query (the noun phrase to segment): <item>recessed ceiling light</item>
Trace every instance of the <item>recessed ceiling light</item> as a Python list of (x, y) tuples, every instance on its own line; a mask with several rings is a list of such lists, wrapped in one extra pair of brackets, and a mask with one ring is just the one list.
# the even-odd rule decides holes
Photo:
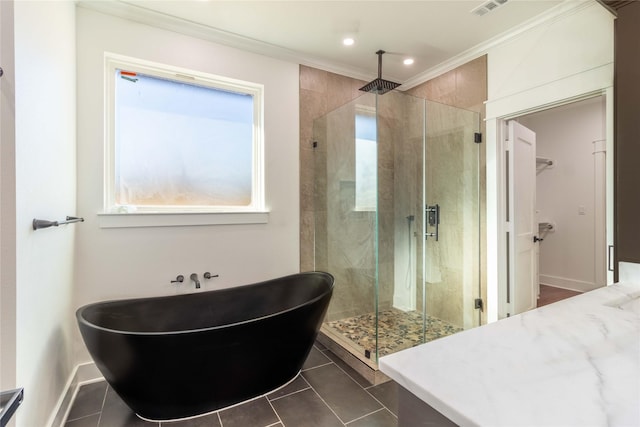
[(354, 45), (355, 41), (353, 38), (348, 37), (348, 38), (343, 39), (343, 45), (348, 46)]
[(414, 59), (412, 58), (407, 58), (403, 60), (404, 65), (412, 65), (414, 63)]

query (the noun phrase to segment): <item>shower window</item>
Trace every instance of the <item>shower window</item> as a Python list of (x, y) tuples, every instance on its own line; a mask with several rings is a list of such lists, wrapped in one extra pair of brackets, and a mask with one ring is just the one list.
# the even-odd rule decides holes
[(108, 149), (107, 212), (234, 212), (257, 211), (263, 209), (262, 174), (261, 86), (182, 70), (169, 69), (155, 64), (125, 63), (114, 60), (108, 65), (108, 118), (109, 128)]
[(364, 109), (364, 107), (359, 107), (355, 117), (355, 211), (375, 211), (377, 202), (377, 184), (376, 180), (377, 172), (377, 145), (376, 122), (375, 111), (372, 112)]

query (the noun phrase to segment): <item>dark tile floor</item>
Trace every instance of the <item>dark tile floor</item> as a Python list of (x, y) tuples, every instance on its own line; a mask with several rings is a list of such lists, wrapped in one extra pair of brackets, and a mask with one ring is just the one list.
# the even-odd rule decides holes
[(316, 343), (303, 367), (301, 374), (287, 386), (268, 395), (234, 407), (205, 416), (186, 421), (154, 423), (141, 420), (132, 412), (104, 381), (85, 385), (80, 388), (71, 408), (65, 427), (268, 427), (397, 427), (397, 385), (392, 381), (374, 386), (320, 344)]

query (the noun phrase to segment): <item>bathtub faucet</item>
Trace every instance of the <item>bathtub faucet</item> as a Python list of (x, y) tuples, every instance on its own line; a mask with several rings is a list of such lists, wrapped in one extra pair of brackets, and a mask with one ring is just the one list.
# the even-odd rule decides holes
[(190, 278), (195, 284), (196, 289), (199, 289), (200, 287), (200, 281), (199, 281), (197, 273), (192, 273), (190, 276)]

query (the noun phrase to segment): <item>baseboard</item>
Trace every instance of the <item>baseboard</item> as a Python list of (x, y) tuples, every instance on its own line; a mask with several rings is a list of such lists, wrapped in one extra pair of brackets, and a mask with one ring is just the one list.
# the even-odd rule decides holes
[(585, 292), (593, 290), (602, 287), (594, 283), (561, 277), (539, 274), (539, 280), (540, 284), (546, 285), (578, 292)]
[(104, 379), (102, 375), (93, 362), (90, 362), (82, 364), (76, 365), (69, 377), (64, 390), (47, 424), (48, 427), (60, 427), (64, 426), (76, 394), (81, 385), (99, 381)]

